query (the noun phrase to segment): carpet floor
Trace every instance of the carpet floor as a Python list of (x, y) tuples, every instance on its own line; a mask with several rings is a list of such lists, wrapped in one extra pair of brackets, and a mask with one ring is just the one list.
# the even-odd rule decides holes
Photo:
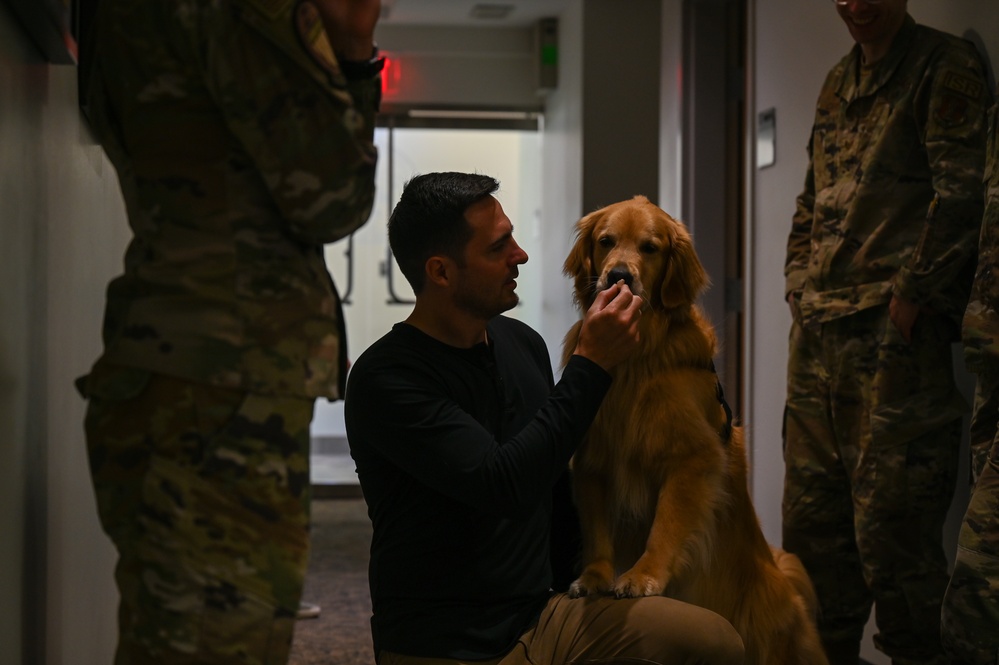
[(322, 610), (318, 618), (297, 621), (289, 665), (375, 665), (369, 623), (371, 612), (367, 575), (371, 529), (363, 499), (352, 498), (313, 499), (310, 561), (305, 582), (303, 601), (319, 605)]

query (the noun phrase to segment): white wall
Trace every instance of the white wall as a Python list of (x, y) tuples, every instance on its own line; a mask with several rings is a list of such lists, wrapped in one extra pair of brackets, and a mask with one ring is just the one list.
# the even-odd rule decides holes
[[(754, 172), (753, 205), (747, 240), (752, 258), (748, 278), (750, 308), (747, 315), (750, 405), (747, 420), (753, 457), (753, 495), (767, 538), (774, 543), (780, 543), (780, 505), (783, 477), (781, 429), (786, 380), (787, 344), (790, 316), (783, 301), (785, 245), (797, 194), (803, 185), (807, 159), (806, 148), (814, 112), (814, 104), (826, 73), (853, 44), (831, 1), (755, 0), (754, 25), (755, 64), (751, 77), (755, 82), (753, 115), (768, 108), (776, 108), (776, 165)], [(990, 55), (993, 68), (999, 63), (999, 2), (976, 0), (909, 0), (909, 12), (919, 22), (960, 35), (976, 25), (983, 34), (973, 40)], [(947, 527), (951, 545), (968, 495), (963, 487), (955, 500)], [(874, 663), (888, 662), (866, 642), (863, 655)], [(969, 396), (973, 385), (960, 367), (956, 375)]]
[(574, 2), (559, 18), (559, 87), (547, 96), (542, 143), (542, 171), (545, 184), (542, 193), (542, 244), (545, 249), (545, 262), (543, 268), (543, 323), (540, 331), (548, 342), (554, 368), (560, 367), (561, 339), (577, 318), (567, 287), (568, 282), (562, 274), (562, 264), (572, 242), (572, 224), (583, 215), (582, 134), (583, 110), (579, 101), (582, 97), (583, 8), (581, 2)]
[(100, 658), (112, 653), (115, 643), (117, 593), (109, 581), (115, 556), (109, 541), (99, 532), (82, 431), (85, 403), (73, 387), (74, 379), (87, 372), (98, 354), (104, 290), (109, 279), (120, 272), (123, 251), (129, 235), (115, 171), (99, 146), (93, 143), (80, 119), (75, 96), (76, 72), (72, 67), (54, 67), (50, 84), (51, 103), (43, 113), (44, 182), (48, 185), (46, 219), (48, 231), (44, 253), (46, 318), (45, 323), (45, 388), (48, 520), (47, 616), (49, 663), (72, 663), (82, 656)]
[(674, 216), (681, 216), (683, 184), (682, 172), (683, 156), (682, 152), (683, 86), (680, 70), (683, 59), (683, 41), (682, 37), (683, 15), (682, 0), (663, 0), (661, 12), (661, 49), (659, 103), (661, 116), (660, 127), (659, 206)]
[[(106, 281), (119, 269), (127, 230), (115, 174), (101, 151), (90, 139), (78, 113), (75, 67), (46, 65), (0, 2), (0, 273), (4, 286), (0, 293), (0, 448), (0, 620), (0, 663), (38, 662), (57, 663), (107, 663), (111, 660), (117, 597), (111, 578), (115, 554), (99, 528), (89, 481), (82, 428), (84, 402), (73, 389), (73, 379), (86, 372), (100, 350), (100, 325)], [(45, 634), (44, 655), (22, 637), (23, 626), (34, 635)]]
[(783, 264), (794, 201), (803, 184), (807, 162), (806, 147), (814, 113), (814, 104), (827, 71), (853, 43), (830, 2), (801, 2), (797, 0), (756, 0), (755, 113), (772, 107), (776, 108), (777, 140), (775, 165), (755, 172), (755, 212), (747, 238), (753, 258), (754, 273), (746, 275), (754, 308), (747, 312), (747, 329), (754, 342), (750, 352), (754, 369), (748, 391), (753, 403), (746, 424), (752, 446), (754, 463), (754, 500), (769, 542), (780, 544), (780, 503), (782, 487), (781, 426), (786, 383), (786, 342), (791, 320), (783, 299), (784, 287)]
[(0, 653), (0, 663), (12, 665), (21, 661), (21, 641), (22, 619), (21, 604), (27, 501), (25, 470), (28, 464), (29, 336), (31, 315), (30, 290), (33, 265), (22, 258), (29, 255), (34, 238), (29, 208), (16, 194), (20, 183), (6, 175), (24, 169), (20, 155), (27, 149), (6, 138), (16, 126), (30, 121), (18, 108), (17, 99), (30, 92), (29, 84), (13, 67), (13, 61), (23, 62), (28, 56), (27, 45), (12, 26), (10, 17), (0, 5), (0, 175), (0, 271), (0, 376), (0, 437), (5, 443), (0, 446), (0, 526), (4, 535), (0, 540), (0, 586), (4, 591), (0, 596), (0, 643), (6, 646)]

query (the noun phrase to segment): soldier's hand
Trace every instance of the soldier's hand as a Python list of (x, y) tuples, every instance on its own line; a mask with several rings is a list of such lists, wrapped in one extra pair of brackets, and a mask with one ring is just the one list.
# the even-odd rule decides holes
[(585, 314), (574, 353), (588, 358), (608, 371), (630, 355), (635, 349), (639, 341), (638, 323), (641, 316), (642, 299), (632, 294), (629, 288), (621, 281), (598, 294), (593, 303)]
[(353, 61), (363, 61), (372, 58), (374, 43), (374, 29), (381, 10), (381, 0), (312, 0), (318, 9), (332, 47), (337, 56)]
[(799, 312), (799, 304), (800, 292), (795, 292), (793, 291), (788, 294), (786, 300), (789, 306), (791, 316), (794, 321), (798, 320)]

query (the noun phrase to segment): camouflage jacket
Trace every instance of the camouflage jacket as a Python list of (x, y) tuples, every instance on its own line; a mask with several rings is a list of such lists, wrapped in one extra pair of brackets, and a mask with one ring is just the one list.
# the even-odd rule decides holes
[[(979, 245), (978, 264), (970, 300), (963, 321), (963, 338), (965, 359), (969, 369), (980, 371), (987, 370), (999, 376), (999, 103), (990, 109), (985, 175), (985, 194), (986, 200)], [(999, 88), (995, 95), (999, 99)]]
[(888, 302), (894, 294), (950, 317), (958, 327), (968, 300), (982, 209), (981, 180), (984, 160), (985, 112), (991, 97), (977, 52), (971, 43), (917, 24), (907, 16), (887, 55), (871, 67), (862, 67), (862, 53), (858, 45), (830, 71), (819, 96), (809, 147), (809, 164), (803, 192), (799, 195), (787, 246), (785, 295), (797, 294), (802, 325), (816, 324)]
[(93, 129), (117, 171), (133, 236), (124, 258), (124, 273), (109, 284), (103, 331), (105, 359), (115, 363), (256, 393), (340, 397), (346, 359), (344, 329), (338, 296), (325, 264), (322, 247), (349, 234), (367, 221), (373, 203), (376, 156), (372, 138), (381, 85), (377, 77), (349, 81), (341, 71), (312, 5), (285, 0), (102, 0), (95, 21), (94, 52), (86, 102)]

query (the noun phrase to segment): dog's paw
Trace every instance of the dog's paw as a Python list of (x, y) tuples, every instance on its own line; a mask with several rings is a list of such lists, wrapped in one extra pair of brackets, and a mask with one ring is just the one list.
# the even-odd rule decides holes
[(587, 566), (579, 578), (571, 584), (568, 592), (569, 596), (575, 598), (593, 595), (605, 594), (610, 592), (613, 584), (612, 569), (609, 562), (598, 562)]
[(629, 571), (616, 580), (613, 590), (615, 595), (619, 598), (633, 598), (638, 597), (662, 595), (666, 585), (652, 576), (640, 574), (633, 571)]
[(590, 590), (580, 579), (576, 579), (570, 586), (567, 593), (570, 598), (578, 598), (590, 595)]
[(611, 582), (606, 582), (588, 581), (581, 577), (569, 586), (568, 595), (572, 598), (577, 598), (589, 596), (604, 595), (611, 593)]

